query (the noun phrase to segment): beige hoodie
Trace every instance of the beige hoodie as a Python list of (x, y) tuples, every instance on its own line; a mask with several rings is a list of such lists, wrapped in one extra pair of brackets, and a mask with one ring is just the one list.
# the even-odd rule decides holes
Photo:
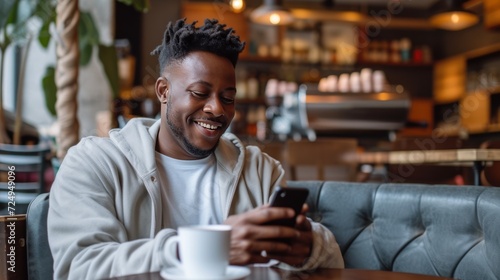
[[(158, 271), (165, 265), (162, 255), (163, 247), (167, 239), (177, 233), (172, 229), (161, 229), (162, 211), (160, 189), (155, 158), (155, 143), (161, 121), (137, 118), (132, 120), (122, 130), (112, 130), (109, 138), (88, 137), (81, 140), (79, 144), (70, 149), (59, 170), (51, 190), (48, 220), (48, 234), (51, 251), (54, 258), (54, 279), (100, 279), (139, 273)], [(227, 133), (221, 138), (215, 153), (218, 166), (216, 177), (220, 190), (224, 217), (247, 211), (268, 202), (271, 192), (284, 179), (284, 172), (280, 163), (260, 151), (256, 146), (245, 146), (234, 135)], [(311, 268), (320, 266), (333, 267), (342, 267), (343, 263), (340, 251), (332, 234), (325, 228), (318, 224), (313, 224), (314, 236), (314, 248), (309, 262), (303, 268)], [(329, 245), (323, 246), (327, 241)]]

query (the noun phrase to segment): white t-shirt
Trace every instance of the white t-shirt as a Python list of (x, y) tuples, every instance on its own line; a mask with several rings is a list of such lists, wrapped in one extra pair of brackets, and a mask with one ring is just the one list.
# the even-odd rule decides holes
[(194, 225), (219, 224), (223, 222), (219, 191), (219, 187), (215, 185), (216, 161), (213, 154), (205, 158), (197, 160), (180, 160), (172, 158), (156, 152), (156, 161), (159, 171), (161, 187), (163, 216), (162, 220), (164, 228), (171, 228), (176, 229), (181, 226)]

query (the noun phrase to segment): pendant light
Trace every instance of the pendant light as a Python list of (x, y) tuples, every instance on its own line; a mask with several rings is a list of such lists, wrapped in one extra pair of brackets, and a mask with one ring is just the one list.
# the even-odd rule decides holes
[(477, 15), (469, 11), (463, 9), (461, 5), (462, 1), (456, 0), (447, 0), (447, 10), (433, 15), (430, 19), (431, 24), (436, 27), (447, 30), (455, 31), (464, 29), (472, 26), (478, 23), (479, 19)]
[(268, 25), (287, 25), (293, 22), (294, 18), (289, 9), (282, 6), (282, 0), (264, 0), (264, 4), (252, 11), (250, 15), (251, 20), (256, 23)]
[(233, 12), (238, 13), (240, 13), (245, 9), (246, 5), (245, 0), (230, 0), (229, 3), (230, 6)]

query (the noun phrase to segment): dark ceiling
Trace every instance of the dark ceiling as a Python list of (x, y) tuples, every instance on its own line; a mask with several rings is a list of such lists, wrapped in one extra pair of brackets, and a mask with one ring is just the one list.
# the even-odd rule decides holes
[[(464, 6), (473, 12), (480, 13), (481, 10), (475, 5), (463, 5), (468, 2), (479, 2), (481, 1), (451, 0), (282, 0), (284, 6), (291, 8), (317, 9), (324, 11), (325, 9), (335, 11), (358, 11), (367, 15), (382, 14), (390, 11), (392, 16), (404, 18), (427, 18), (436, 13), (446, 9), (452, 6), (459, 7)], [(265, 1), (261, 0), (247, 0), (247, 7), (255, 7), (260, 5)]]

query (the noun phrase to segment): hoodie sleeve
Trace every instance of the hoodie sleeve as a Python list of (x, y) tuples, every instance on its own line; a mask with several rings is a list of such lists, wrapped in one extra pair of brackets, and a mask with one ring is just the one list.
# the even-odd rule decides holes
[[(298, 268), (280, 262), (279, 267), (290, 270), (306, 270), (318, 268), (344, 268), (344, 261), (339, 246), (334, 236), (331, 231), (322, 225), (309, 219), (312, 225), (313, 239), (313, 246), (311, 254), (302, 267)], [(269, 156), (261, 153), (253, 148), (247, 147), (253, 156), (250, 161), (257, 167), (257, 175), (248, 177), (260, 178), (260, 182), (264, 185), (263, 189), (268, 191), (263, 193), (269, 198), (272, 192), (277, 185), (286, 186), (286, 181), (284, 171), (280, 163)], [(247, 169), (247, 175), (253, 173)], [(250, 178), (245, 181), (249, 182)]]
[(314, 222), (310, 220), (312, 226), (313, 236), (313, 248), (310, 257), (305, 262), (303, 266), (298, 268), (282, 263), (278, 267), (289, 270), (309, 270), (317, 268), (344, 268), (344, 261), (338, 244), (333, 234), (325, 227), (319, 223)]
[[(151, 228), (151, 218), (141, 219), (137, 213), (149, 213), (151, 217), (152, 208), (148, 198), (132, 198), (133, 192), (124, 191), (120, 188), (134, 188), (145, 187), (137, 184), (133, 185), (134, 180), (111, 175), (116, 173), (119, 168), (99, 154), (108, 154), (112, 145), (90, 144), (91, 140), (84, 140), (79, 144), (71, 149), (65, 158), (50, 192), (50, 204), (48, 216), (48, 233), (49, 243), (54, 260), (54, 279), (100, 279), (152, 271), (159, 271), (162, 263), (161, 254), (166, 240), (176, 232), (171, 229), (164, 229), (153, 235)], [(143, 229), (133, 229), (142, 225)], [(123, 177), (132, 176), (123, 173)], [(129, 211), (132, 206), (136, 211)], [(91, 149), (85, 146), (91, 145)]]

